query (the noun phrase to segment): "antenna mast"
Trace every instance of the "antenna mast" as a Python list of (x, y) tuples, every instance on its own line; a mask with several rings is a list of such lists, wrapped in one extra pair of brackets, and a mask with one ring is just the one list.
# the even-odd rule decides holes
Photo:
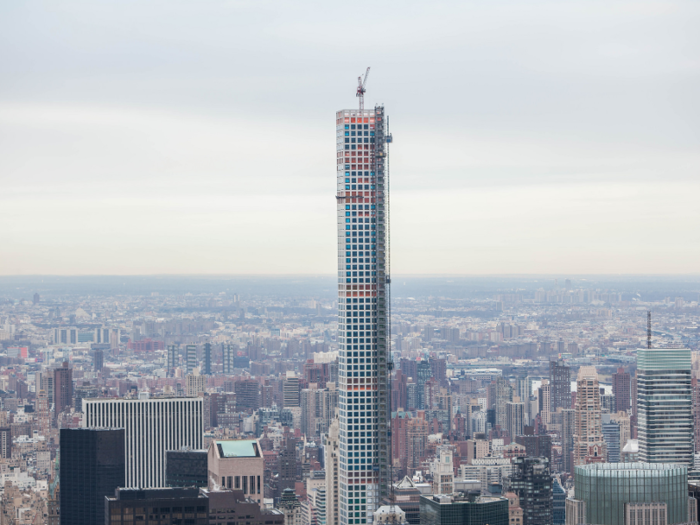
[(356, 95), (359, 99), (359, 107), (360, 111), (364, 110), (364, 94), (366, 90), (365, 86), (370, 69), (368, 66), (363, 80), (362, 76), (358, 77), (358, 85)]
[(652, 348), (652, 338), (651, 317), (651, 311), (647, 311), (647, 348), (650, 349)]

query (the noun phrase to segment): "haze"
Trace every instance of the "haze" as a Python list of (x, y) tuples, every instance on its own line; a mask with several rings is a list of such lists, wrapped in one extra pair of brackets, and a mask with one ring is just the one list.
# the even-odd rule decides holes
[(434, 2), (92, 1), (2, 2), (0, 15), (0, 274), (332, 274), (336, 267), (334, 112), (355, 105), (356, 77), (371, 65), (366, 104), (385, 103), (395, 141), (391, 148), (391, 243), (394, 274), (697, 273), (700, 256), (699, 168), (700, 4), (696, 2), (597, 2)]

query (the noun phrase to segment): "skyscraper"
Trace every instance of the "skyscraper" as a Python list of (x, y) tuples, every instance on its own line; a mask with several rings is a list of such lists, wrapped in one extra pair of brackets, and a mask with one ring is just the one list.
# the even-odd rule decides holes
[(639, 449), (639, 457), (642, 462), (651, 463), (674, 463), (692, 465), (694, 437), (692, 411), (691, 357), (689, 348), (677, 347), (646, 348), (637, 350), (638, 431)]
[(507, 425), (506, 429), (512, 441), (514, 442), (517, 436), (522, 435), (524, 428), (524, 404), (520, 403), (506, 402), (506, 421)]
[(197, 349), (196, 345), (186, 345), (186, 351), (185, 355), (186, 359), (186, 366), (187, 374), (191, 374), (197, 366)]
[(122, 487), (134, 487), (148, 488), (165, 486), (165, 467), (166, 451), (188, 447), (201, 450), (203, 438), (203, 397), (196, 398), (171, 398), (131, 400), (127, 399), (83, 399), (83, 426), (87, 428), (121, 428), (125, 430), (124, 446), (126, 455), (125, 478)]
[(511, 490), (519, 497), (523, 511), (523, 525), (551, 525), (553, 521), (553, 495), (552, 480), (548, 459), (543, 457), (518, 457), (513, 459), (514, 472), (510, 479)]
[(73, 391), (72, 370), (68, 366), (68, 362), (64, 361), (61, 367), (54, 370), (54, 412), (56, 416), (72, 406)]
[(598, 462), (604, 462), (606, 458), (606, 449), (602, 431), (599, 381), (595, 367), (585, 366), (579, 369), (577, 380), (577, 388), (575, 414), (574, 445), (574, 466)]
[(178, 366), (179, 356), (179, 349), (177, 345), (173, 344), (167, 346), (167, 372), (170, 377), (174, 377), (174, 369)]
[(212, 375), (212, 367), (211, 369), (212, 362), (211, 360), (212, 346), (210, 342), (204, 343), (204, 360), (203, 369), (201, 373), (204, 375)]
[(70, 525), (93, 525), (105, 523), (105, 497), (113, 495), (115, 489), (124, 485), (125, 461), (124, 430), (86, 429), (60, 429), (60, 523)]
[(624, 372), (624, 368), (618, 368), (617, 373), (612, 374), (614, 405), (615, 406), (614, 410), (616, 413), (622, 411), (627, 412), (630, 407), (630, 395), (631, 389), (630, 378), (630, 374)]
[(236, 355), (237, 346), (228, 343), (222, 343), (222, 354), (223, 374), (233, 374), (234, 370), (234, 359)]
[[(388, 428), (390, 421), (389, 385), (390, 363), (390, 322), (388, 216), (389, 212), (388, 179), (385, 169), (387, 135), (384, 108), (380, 106), (364, 111), (362, 102), (359, 110), (342, 110), (336, 113), (337, 165), (338, 289), (339, 317), (338, 331), (339, 349), (339, 437), (340, 441), (339, 482), (340, 488), (339, 525), (356, 525), (371, 522), (381, 499), (388, 496), (391, 479)], [(358, 95), (362, 95), (364, 88), (358, 88)]]
[(550, 409), (550, 413), (555, 413), (558, 408), (567, 409), (571, 409), (571, 393), (570, 368), (564, 365), (564, 361), (560, 359), (557, 361), (550, 361), (550, 382), (551, 386)]

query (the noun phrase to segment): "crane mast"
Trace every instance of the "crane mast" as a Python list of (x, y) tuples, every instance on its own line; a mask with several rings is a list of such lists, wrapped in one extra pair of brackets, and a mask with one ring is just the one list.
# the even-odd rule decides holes
[(362, 76), (358, 77), (358, 85), (356, 95), (359, 99), (359, 108), (361, 111), (364, 110), (364, 94), (366, 90), (365, 86), (370, 69), (368, 66), (363, 80)]

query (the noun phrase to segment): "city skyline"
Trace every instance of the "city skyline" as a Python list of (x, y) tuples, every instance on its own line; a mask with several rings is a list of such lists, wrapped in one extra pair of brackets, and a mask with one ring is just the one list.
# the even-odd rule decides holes
[(447, 2), (437, 7), (415, 4), (402, 10), (371, 4), (372, 21), (363, 26), (372, 36), (357, 42), (334, 36), (358, 26), (358, 15), (335, 6), (228, 3), (194, 7), (185, 3), (114, 6), (77, 2), (54, 12), (39, 4), (0, 7), (0, 41), (8, 50), (0, 60), (7, 79), (0, 88), (0, 169), (2, 217), (0, 275), (63, 274), (324, 274), (333, 264), (330, 144), (326, 116), (339, 106), (354, 106), (354, 79), (371, 64), (366, 107), (389, 102), (393, 113), (392, 129), (401, 145), (393, 154), (393, 245), (395, 274), (673, 274), (698, 272), (693, 262), (699, 259), (697, 195), (697, 102), (694, 96), (698, 75), (693, 53), (699, 38), (685, 28), (700, 7), (689, 3), (530, 3), (527, 8), (506, 2), (486, 5)]

